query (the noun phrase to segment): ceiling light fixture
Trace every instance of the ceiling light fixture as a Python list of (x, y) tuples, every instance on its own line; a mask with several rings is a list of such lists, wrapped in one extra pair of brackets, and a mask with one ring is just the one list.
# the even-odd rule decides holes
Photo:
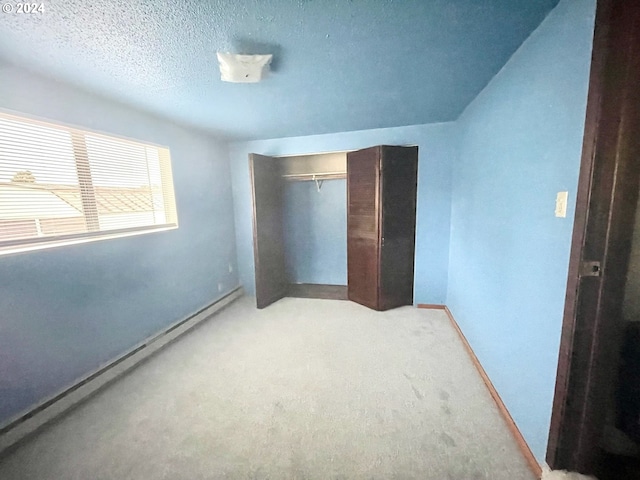
[(272, 54), (264, 55), (245, 55), (217, 52), (217, 56), (220, 66), (221, 80), (226, 82), (241, 83), (257, 83), (267, 76), (272, 58)]

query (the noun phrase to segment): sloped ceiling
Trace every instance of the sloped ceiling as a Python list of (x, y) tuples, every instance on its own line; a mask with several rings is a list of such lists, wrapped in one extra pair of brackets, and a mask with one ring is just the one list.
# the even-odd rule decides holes
[[(231, 139), (261, 139), (448, 121), (456, 119), (559, 0), (144, 0), (44, 0), (44, 13), (0, 13), (0, 58), (23, 67)], [(273, 74), (261, 84), (232, 84), (220, 82), (216, 51), (274, 54)]]

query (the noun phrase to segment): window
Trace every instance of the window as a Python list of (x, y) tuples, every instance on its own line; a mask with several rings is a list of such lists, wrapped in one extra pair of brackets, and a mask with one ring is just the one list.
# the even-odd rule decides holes
[(169, 150), (163, 147), (0, 112), (0, 254), (79, 242), (102, 238), (109, 238), (178, 227)]

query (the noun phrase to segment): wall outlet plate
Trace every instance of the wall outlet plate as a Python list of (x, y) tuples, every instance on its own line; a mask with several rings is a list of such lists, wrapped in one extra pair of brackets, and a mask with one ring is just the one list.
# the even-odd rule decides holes
[(557, 193), (556, 199), (555, 214), (556, 217), (565, 218), (566, 216), (568, 197), (568, 191), (562, 191)]

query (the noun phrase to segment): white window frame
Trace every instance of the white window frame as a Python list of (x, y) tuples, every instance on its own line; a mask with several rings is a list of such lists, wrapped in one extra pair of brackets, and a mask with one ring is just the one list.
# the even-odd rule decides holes
[[(173, 230), (178, 228), (177, 202), (175, 196), (170, 151), (166, 146), (81, 127), (0, 108), (0, 117), (67, 131), (71, 136), (80, 192), (82, 199), (83, 215), (86, 224), (87, 232), (71, 234), (0, 240), (0, 256), (90, 242)], [(84, 135), (92, 135), (114, 140), (128, 142), (140, 146), (158, 149), (161, 174), (161, 187), (167, 223), (106, 230), (100, 230), (97, 221), (97, 198), (94, 193)], [(0, 171), (2, 168), (2, 159), (0, 155)], [(37, 219), (35, 224), (39, 226)]]

